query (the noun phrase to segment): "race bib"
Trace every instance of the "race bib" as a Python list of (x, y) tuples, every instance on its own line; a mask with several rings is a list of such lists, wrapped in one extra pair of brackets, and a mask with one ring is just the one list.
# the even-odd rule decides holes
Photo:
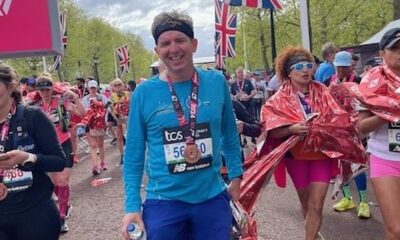
[(19, 192), (24, 191), (28, 189), (32, 186), (33, 181), (33, 177), (32, 172), (28, 171), (23, 171), (17, 168), (13, 168), (15, 169), (5, 170), (4, 175), (3, 183), (7, 186), (8, 192)]
[(166, 162), (168, 166), (169, 172), (172, 174), (194, 171), (210, 167), (212, 160), (212, 151), (213, 153), (211, 134), (210, 130), (209, 123), (196, 124), (196, 144), (201, 153), (201, 157), (199, 161), (193, 164), (187, 163), (184, 158), (184, 155), (186, 144), (182, 129), (181, 127), (169, 128), (163, 130), (163, 136), (164, 150)]
[(394, 123), (390, 122), (389, 124), (388, 131), (389, 152), (400, 152), (400, 123)]

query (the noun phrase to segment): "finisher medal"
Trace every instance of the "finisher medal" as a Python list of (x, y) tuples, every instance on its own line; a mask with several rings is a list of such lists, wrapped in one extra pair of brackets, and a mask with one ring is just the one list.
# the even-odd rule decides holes
[(193, 164), (198, 162), (200, 160), (201, 156), (200, 152), (196, 144), (187, 144), (184, 153), (184, 157), (187, 163)]
[(0, 183), (0, 201), (6, 198), (8, 193), (7, 191), (7, 187), (2, 183)]

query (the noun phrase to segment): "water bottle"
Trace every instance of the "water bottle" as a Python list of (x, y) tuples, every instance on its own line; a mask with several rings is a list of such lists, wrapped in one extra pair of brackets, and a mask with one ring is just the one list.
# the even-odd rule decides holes
[(138, 225), (137, 225), (133, 223), (129, 224), (127, 228), (128, 234), (129, 235), (131, 240), (145, 240), (146, 238), (145, 234)]

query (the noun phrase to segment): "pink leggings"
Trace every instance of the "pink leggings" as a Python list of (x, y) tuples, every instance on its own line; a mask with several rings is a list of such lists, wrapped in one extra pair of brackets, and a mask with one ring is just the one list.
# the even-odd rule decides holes
[(331, 179), (333, 162), (331, 159), (313, 160), (301, 160), (289, 158), (286, 161), (286, 166), (289, 174), (296, 188), (296, 189), (300, 189), (305, 188), (311, 183), (316, 182), (329, 183), (330, 179)]

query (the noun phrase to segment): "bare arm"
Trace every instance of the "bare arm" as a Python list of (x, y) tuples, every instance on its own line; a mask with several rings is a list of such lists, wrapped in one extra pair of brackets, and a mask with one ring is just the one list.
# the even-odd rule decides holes
[(359, 113), (358, 127), (360, 136), (361, 137), (363, 137), (367, 135), (371, 132), (375, 131), (379, 128), (384, 124), (389, 122), (375, 115), (369, 111), (363, 111)]
[(307, 134), (309, 130), (309, 126), (305, 123), (298, 123), (289, 126), (279, 127), (281, 128), (272, 129), (269, 134), (273, 138), (280, 138), (278, 139), (284, 138), (293, 134), (300, 135)]

